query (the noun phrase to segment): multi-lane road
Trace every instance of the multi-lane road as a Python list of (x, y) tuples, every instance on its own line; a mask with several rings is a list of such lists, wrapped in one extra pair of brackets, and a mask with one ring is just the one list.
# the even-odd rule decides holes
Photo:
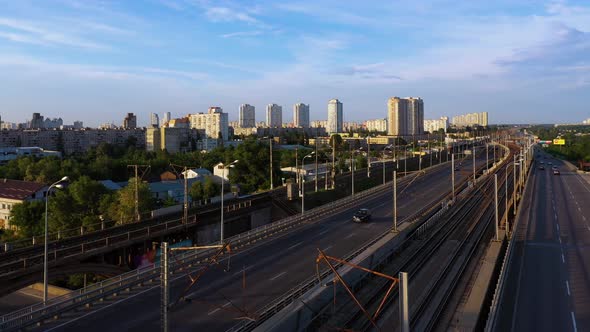
[[(529, 194), (523, 203), (520, 226), (515, 235), (515, 254), (508, 270), (507, 281), (503, 300), (500, 304), (498, 331), (590, 331), (590, 183), (582, 176), (568, 168), (568, 165), (541, 152), (537, 152), (537, 157), (528, 190)], [(561, 174), (553, 175), (552, 166), (557, 167)], [(544, 163), (544, 170), (539, 168)]]
[[(360, 247), (364, 243), (389, 230), (392, 224), (392, 195), (390, 190), (361, 206), (373, 211), (373, 220), (366, 224), (351, 223), (351, 215), (360, 205), (352, 206), (320, 222), (310, 224), (237, 253), (231, 257), (228, 270), (227, 258), (205, 274), (188, 296), (193, 301), (180, 303), (170, 313), (170, 330), (179, 331), (205, 330), (210, 331), (224, 330), (239, 322), (240, 317), (252, 316), (256, 311), (303, 281), (314, 276), (317, 247), (334, 256), (341, 257)], [(74, 331), (103, 331), (107, 330), (154, 331), (160, 329), (160, 294), (157, 288), (127, 298), (123, 303), (114, 304), (64, 323), (44, 325), (43, 329)], [(403, 193), (398, 194), (398, 216), (399, 220), (434, 202), (445, 192), (450, 192), (451, 176), (451, 165), (448, 164), (421, 175), (406, 188), (402, 186), (397, 189)], [(188, 283), (188, 278), (182, 278), (172, 284), (172, 296), (175, 300)], [(471, 160), (465, 160), (460, 172), (455, 173), (457, 182), (471, 175)], [(477, 161), (483, 165), (484, 157)]]

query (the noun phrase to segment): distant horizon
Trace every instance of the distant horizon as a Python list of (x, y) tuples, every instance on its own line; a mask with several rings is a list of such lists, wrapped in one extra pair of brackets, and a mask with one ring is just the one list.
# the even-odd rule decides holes
[(579, 0), (531, 0), (441, 3), (435, 0), (417, 2), (376, 0), (370, 4), (330, 0), (278, 3), (268, 0), (226, 0), (214, 1), (167, 0), (117, 1), (48, 0), (40, 2), (4, 1), (0, 21), (0, 114), (8, 122), (20, 122), (35, 111), (51, 118), (60, 117), (68, 124), (78, 119), (93, 127), (106, 122), (119, 124), (127, 112), (137, 113), (140, 126), (148, 125), (149, 113), (171, 112), (176, 117), (190, 113), (204, 112), (211, 105), (219, 105), (235, 121), (241, 103), (255, 105), (257, 119), (264, 119), (264, 106), (273, 102), (281, 105), (286, 119), (291, 118), (293, 104), (300, 102), (310, 105), (310, 120), (327, 119), (327, 101), (336, 97), (342, 101), (345, 121), (385, 118), (387, 114), (387, 98), (394, 96), (420, 96), (424, 101), (425, 118), (431, 119), (473, 112), (488, 112), (493, 123), (521, 123), (531, 120), (540, 123), (568, 123), (581, 121), (590, 117), (588, 93), (590, 86), (590, 3)]

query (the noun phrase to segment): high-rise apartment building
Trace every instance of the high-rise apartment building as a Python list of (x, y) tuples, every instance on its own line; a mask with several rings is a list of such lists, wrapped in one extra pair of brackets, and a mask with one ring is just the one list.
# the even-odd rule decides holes
[(328, 133), (338, 133), (343, 131), (343, 104), (337, 99), (331, 99), (328, 103), (328, 116), (327, 125), (326, 129)]
[(133, 129), (137, 128), (137, 120), (136, 115), (133, 114), (135, 113), (127, 113), (127, 115), (124, 119), (123, 124), (123, 129)]
[(190, 127), (192, 128), (205, 130), (206, 137), (227, 140), (229, 140), (229, 131), (228, 114), (223, 112), (222, 107), (210, 107), (207, 114), (199, 113), (190, 115)]
[(293, 123), (294, 127), (307, 128), (309, 128), (310, 124), (309, 115), (309, 105), (307, 105), (302, 103), (298, 103), (293, 106)]
[(276, 104), (268, 104), (266, 108), (266, 122), (268, 127), (273, 128), (278, 128), (282, 127), (282, 107)]
[(166, 126), (171, 119), (171, 112), (165, 112), (163, 118), (162, 122), (162, 126)]
[(387, 132), (387, 119), (383, 118), (385, 119), (379, 119), (369, 120), (365, 121), (364, 125), (368, 131)]
[(424, 130), (429, 132), (432, 133), (442, 129), (446, 132), (449, 124), (448, 117), (444, 116), (439, 119), (430, 119), (424, 120)]
[(246, 128), (251, 128), (256, 126), (255, 115), (255, 107), (251, 105), (247, 104), (241, 104), (239, 108), (239, 127)]
[(455, 116), (452, 119), (452, 124), (457, 127), (478, 126), (488, 126), (488, 112), (482, 112), (480, 113), (471, 113)]
[(159, 127), (159, 118), (158, 114), (154, 113), (151, 113), (150, 116), (150, 127), (156, 128)]
[(31, 121), (29, 123), (28, 128), (31, 129), (38, 129), (43, 128), (44, 121), (44, 117), (39, 114), (41, 113), (33, 113)]
[(388, 127), (388, 135), (402, 136), (413, 135), (421, 135), (424, 131), (424, 107), (422, 99), (413, 97), (405, 98), (393, 97), (388, 100), (388, 117), (387, 121)]

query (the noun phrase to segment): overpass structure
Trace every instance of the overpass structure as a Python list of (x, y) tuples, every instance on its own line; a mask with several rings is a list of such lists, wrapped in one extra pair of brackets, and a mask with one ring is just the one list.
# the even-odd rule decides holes
[[(391, 226), (391, 182), (333, 203), (308, 211), (305, 215), (291, 217), (227, 239), (233, 248), (231, 256), (224, 256), (223, 260), (231, 260), (232, 270), (225, 271), (219, 266), (203, 276), (194, 292), (187, 296), (193, 302), (177, 304), (172, 312), (172, 321), (182, 321), (187, 328), (194, 329), (199, 327), (216, 330), (231, 327), (235, 322), (234, 318), (244, 316), (244, 311), (235, 310), (235, 299), (227, 299), (228, 295), (244, 294), (246, 312), (255, 312), (314, 273), (313, 262), (302, 260), (306, 252), (315, 250), (318, 245), (325, 245), (325, 249), (341, 255), (364, 248), (379, 234), (390, 231)], [(80, 291), (65, 298), (57, 299), (46, 306), (26, 309), (4, 317), (2, 325), (7, 329), (42, 323), (41, 329), (108, 329), (116, 326), (97, 325), (118, 322), (116, 329), (131, 329), (139, 327), (152, 327), (159, 322), (158, 289), (159, 271), (157, 267), (135, 271)], [(450, 191), (452, 169), (448, 163), (428, 169), (423, 173), (410, 175), (399, 181), (399, 218), (408, 223), (434, 213), (433, 206), (439, 207), (442, 199), (446, 199)], [(202, 251), (177, 257), (173, 269), (173, 296), (178, 296), (188, 283), (185, 273), (202, 268), (214, 252)], [(352, 224), (349, 219), (352, 212), (360, 206), (373, 208), (375, 221), (366, 225)], [(457, 175), (457, 188), (464, 188), (471, 177), (470, 157), (464, 161), (466, 171)], [(482, 164), (486, 158), (480, 155), (477, 163)], [(141, 316), (141, 319), (125, 319), (125, 314), (130, 317)], [(250, 287), (242, 288), (244, 277)], [(122, 305), (126, 310), (119, 310)]]

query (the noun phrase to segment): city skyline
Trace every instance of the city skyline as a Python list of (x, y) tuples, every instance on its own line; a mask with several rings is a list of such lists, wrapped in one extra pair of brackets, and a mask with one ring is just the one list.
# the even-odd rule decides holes
[[(148, 126), (150, 113), (170, 112), (176, 116), (205, 111), (211, 105), (220, 105), (235, 121), (239, 105), (246, 102), (256, 107), (256, 118), (264, 119), (264, 105), (273, 102), (288, 108), (299, 101), (310, 105), (310, 120), (326, 119), (326, 100), (337, 97), (346, 104), (346, 122), (385, 117), (388, 97), (418, 95), (428, 101), (428, 118), (476, 112), (494, 113), (493, 123), (550, 123), (577, 122), (588, 117), (587, 90), (590, 85), (589, 57), (590, 5), (581, 1), (506, 1), (445, 5), (433, 0), (419, 3), (380, 1), (371, 4), (304, 1), (280, 5), (269, 1), (248, 2), (226, 1), (219, 2), (171, 0), (136, 2), (89, 2), (70, 0), (39, 2), (5, 2), (0, 17), (0, 94), (2, 119), (19, 123), (34, 112), (62, 118), (65, 123), (81, 120), (90, 127), (105, 122), (119, 123), (122, 115), (133, 112), (138, 116), (138, 126)], [(473, 108), (457, 109), (455, 101), (459, 98)]]

